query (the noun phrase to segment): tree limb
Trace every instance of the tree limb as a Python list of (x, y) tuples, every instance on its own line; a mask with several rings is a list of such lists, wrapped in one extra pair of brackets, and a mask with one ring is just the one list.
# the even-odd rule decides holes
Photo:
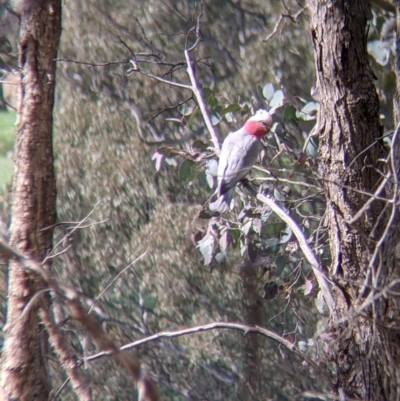
[(282, 219), (290, 228), (296, 237), (300, 247), (303, 253), (310, 265), (318, 283), (323, 296), (328, 307), (331, 313), (334, 309), (334, 302), (325, 273), (321, 269), (320, 265), (314, 254), (309, 246), (305, 237), (301, 230), (293, 219), (272, 199), (261, 194), (257, 194), (257, 199), (261, 202), (266, 205)]

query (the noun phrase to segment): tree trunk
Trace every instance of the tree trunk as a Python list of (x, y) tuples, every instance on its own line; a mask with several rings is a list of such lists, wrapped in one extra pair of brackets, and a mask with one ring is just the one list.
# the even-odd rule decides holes
[(374, 193), (382, 182), (384, 174), (392, 173), (391, 178), (379, 196), (392, 197), (394, 179), (398, 176), (397, 168), (378, 160), (383, 157), (383, 148), (379, 140), (382, 135), (379, 123), (379, 105), (366, 48), (367, 35), (366, 28), (369, 5), (366, 0), (308, 0), (311, 17), (311, 29), (316, 61), (317, 83), (321, 100), (317, 126), (320, 139), (320, 151), (319, 170), (327, 198), (326, 224), (329, 232), (332, 261), (330, 271), (335, 301), (335, 309), (331, 317), (331, 329), (336, 340), (333, 346), (333, 360), (336, 366), (336, 392), (343, 396), (365, 400), (398, 400), (398, 384), (396, 368), (396, 335), (388, 329), (390, 323), (398, 319), (398, 308), (393, 298), (383, 297), (380, 291), (395, 277), (396, 259), (394, 255), (397, 221), (397, 212), (395, 206), (375, 200), (354, 224), (348, 223), (370, 198), (369, 194)]
[[(10, 230), (11, 245), (38, 260), (43, 260), (52, 247), (53, 226), (56, 216), (55, 212), (56, 190), (53, 162), (52, 133), (52, 113), (54, 101), (54, 92), (56, 59), (61, 29), (61, 0), (38, 1), (20, 2), (14, 10), (20, 17), (19, 50), (19, 60), (21, 71), (15, 153), (15, 166), (12, 190), (12, 220)], [(8, 307), (2, 365), (2, 385), (9, 398), (14, 400), (44, 400), (48, 399), (50, 389), (43, 346), (48, 340), (40, 335), (43, 328), (39, 325), (38, 310), (41, 303), (40, 295), (33, 298), (40, 288), (41, 284), (28, 275), (16, 261), (11, 261), (9, 267)]]
[[(256, 333), (247, 333), (244, 339), (244, 376), (243, 391), (240, 392), (240, 399), (245, 400), (251, 400), (257, 398), (257, 393), (260, 387), (260, 375), (259, 368), (262, 339), (260, 335)], [(244, 262), (239, 267), (240, 276), (243, 283), (243, 311), (245, 324), (252, 326), (263, 326), (263, 308), (262, 301), (257, 290), (257, 286), (259, 279), (257, 276), (257, 270), (246, 262)]]

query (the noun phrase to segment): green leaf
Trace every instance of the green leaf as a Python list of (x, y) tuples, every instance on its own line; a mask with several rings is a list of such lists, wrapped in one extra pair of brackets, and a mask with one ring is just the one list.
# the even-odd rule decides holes
[(184, 160), (181, 165), (179, 169), (179, 180), (182, 181), (188, 181), (194, 178), (195, 172), (195, 163), (189, 160)]
[(298, 123), (298, 119), (296, 115), (296, 108), (291, 105), (286, 105), (285, 109), (284, 107), (283, 120), (285, 122), (289, 122), (293, 123), (297, 125)]
[(143, 297), (143, 301), (142, 305), (145, 309), (150, 310), (154, 310), (156, 306), (157, 302), (157, 298), (152, 295), (146, 295)]
[(241, 109), (239, 105), (235, 103), (233, 104), (232, 104), (227, 107), (222, 109), (221, 111), (221, 115), (223, 116), (228, 113), (232, 113), (239, 112)]
[(278, 255), (276, 258), (275, 263), (276, 267), (275, 272), (276, 277), (279, 277), (282, 273), (286, 265), (287, 259), (286, 257), (282, 255)]
[(218, 101), (215, 96), (213, 92), (210, 96), (206, 99), (208, 104), (213, 108), (216, 108), (214, 107), (218, 106)]
[(213, 91), (209, 88), (203, 88), (202, 93), (204, 98), (204, 100), (205, 98), (208, 103), (208, 99), (210, 96), (214, 96), (214, 91)]
[(192, 148), (197, 149), (203, 151), (207, 150), (208, 149), (208, 145), (202, 141), (200, 140), (195, 140), (192, 144)]
[(198, 175), (197, 177), (199, 182), (199, 185), (204, 188), (209, 189), (208, 176), (204, 171), (201, 171)]
[(233, 247), (234, 246), (235, 248), (240, 238), (241, 234), (240, 230), (238, 229), (229, 229), (230, 237)]

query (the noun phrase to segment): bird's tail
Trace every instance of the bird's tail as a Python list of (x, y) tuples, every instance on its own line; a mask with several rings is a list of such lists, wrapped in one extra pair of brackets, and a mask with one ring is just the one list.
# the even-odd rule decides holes
[(217, 200), (211, 203), (210, 202), (209, 208), (212, 212), (213, 211), (221, 213), (224, 213), (230, 209), (231, 200), (233, 195), (234, 191), (235, 188), (231, 188), (225, 193), (219, 196)]

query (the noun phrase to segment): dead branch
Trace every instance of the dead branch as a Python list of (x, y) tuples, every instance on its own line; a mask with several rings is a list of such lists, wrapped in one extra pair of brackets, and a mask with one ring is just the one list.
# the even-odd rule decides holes
[(303, 253), (310, 265), (316, 278), (323, 296), (328, 307), (331, 313), (334, 309), (334, 301), (328, 284), (328, 280), (325, 274), (321, 269), (321, 267), (315, 255), (309, 246), (305, 237), (301, 230), (296, 223), (273, 199), (258, 193), (257, 199), (267, 206), (281, 218), (290, 228), (296, 237), (300, 247)]
[[(237, 323), (225, 323), (215, 322), (208, 324), (194, 327), (186, 329), (168, 332), (161, 332), (137, 341), (127, 344), (120, 348), (121, 351), (131, 349), (150, 342), (163, 338), (174, 338), (197, 333), (200, 333), (213, 330), (228, 329), (236, 330), (244, 332), (245, 334), (252, 333), (257, 333), (267, 337), (277, 342), (293, 353), (301, 358), (320, 373), (322, 371), (315, 362), (310, 359), (298, 349), (296, 345), (274, 332), (270, 330), (257, 326), (250, 326)], [(90, 362), (106, 356), (111, 355), (107, 352), (101, 352), (86, 358), (85, 362)], [(325, 372), (322, 372), (327, 380), (330, 380), (328, 376)]]
[(273, 29), (271, 33), (268, 34), (266, 38), (261, 41), (263, 42), (267, 42), (282, 28), (285, 22), (285, 19), (289, 19), (293, 22), (297, 22), (299, 16), (307, 9), (303, 8), (299, 10), (298, 10), (295, 15), (287, 14), (281, 14)]

